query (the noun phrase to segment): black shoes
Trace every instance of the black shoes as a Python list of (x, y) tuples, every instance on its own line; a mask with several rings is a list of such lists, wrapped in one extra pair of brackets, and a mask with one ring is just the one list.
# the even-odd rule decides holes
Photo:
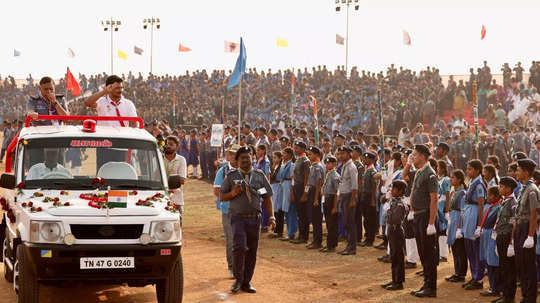
[(385, 263), (391, 263), (391, 259), (389, 255), (387, 254), (386, 254), (382, 256), (377, 258), (378, 261)]
[(256, 289), (251, 286), (251, 284), (246, 284), (242, 285), (240, 282), (236, 281), (235, 281), (231, 288), (231, 292), (234, 294), (238, 293), (241, 290), (248, 293), (256, 293)]
[(252, 285), (248, 283), (248, 284), (243, 285), (241, 286), (241, 290), (248, 293), (256, 293), (256, 289), (255, 288), (251, 286)]
[(314, 243), (312, 243), (306, 246), (307, 249), (321, 249), (322, 247), (322, 245), (320, 244)]
[(504, 297), (501, 297), (491, 301), (491, 302), (496, 303), (513, 303), (515, 302), (513, 298), (512, 299), (508, 298), (507, 298), (503, 296)]
[(447, 258), (445, 257), (441, 257), (439, 261), (439, 262), (444, 263), (448, 262)]
[(463, 282), (465, 281), (465, 277), (459, 276), (454, 274), (454, 275), (445, 278), (446, 281), (455, 283), (459, 282)]
[(346, 249), (340, 252), (338, 252), (338, 254), (343, 255), (356, 255), (356, 252), (355, 251), (351, 251)]
[(282, 236), (282, 235), (275, 233), (270, 233), (268, 236), (268, 238), (273, 239), (280, 238), (281, 240)]
[(326, 247), (322, 248), (318, 251), (325, 253), (331, 253), (336, 251), (336, 249), (334, 248), (333, 248)]
[(404, 268), (406, 269), (410, 269), (417, 268), (417, 264), (416, 263), (408, 262), (408, 260), (405, 264)]
[(423, 270), (416, 272), (415, 274), (419, 276), (423, 276), (424, 274)]
[(235, 281), (232, 286), (231, 288), (231, 292), (234, 294), (238, 293), (240, 291), (241, 287), (241, 283), (237, 281)]
[(474, 281), (474, 280), (463, 288), (466, 290), (475, 290), (482, 289), (483, 287), (483, 283), (476, 281)]
[(281, 241), (291, 241), (295, 239), (294, 237), (291, 238), (287, 236), (283, 237), (278, 239)]
[(291, 240), (290, 242), (294, 244), (305, 244), (307, 243), (307, 239), (303, 239), (299, 238), (300, 239)]
[(373, 245), (373, 241), (366, 241), (362, 242), (359, 246), (364, 247), (372, 247)]
[(403, 290), (403, 284), (401, 283), (392, 283), (392, 284), (384, 288), (387, 290), (393, 291), (396, 290)]
[(390, 286), (394, 283), (391, 281), (385, 284), (382, 284), (381, 287), (386, 289), (386, 287)]
[(500, 293), (491, 289), (490, 289), (480, 292), (480, 296), (487, 297), (491, 296), (495, 297), (499, 297), (500, 295)]
[(427, 288), (422, 288), (418, 291), (415, 291), (411, 292), (411, 295), (418, 297), (436, 297), (436, 290), (431, 289)]
[(386, 242), (384, 242), (376, 246), (374, 246), (374, 248), (382, 250), (386, 250)]

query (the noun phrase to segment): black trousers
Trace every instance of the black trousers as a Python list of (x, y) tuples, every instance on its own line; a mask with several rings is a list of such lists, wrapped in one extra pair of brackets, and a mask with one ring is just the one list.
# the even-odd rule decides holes
[(404, 258), (405, 239), (404, 232), (401, 226), (388, 225), (388, 233), (387, 235), (390, 247), (390, 251), (392, 275), (392, 282), (397, 283), (403, 283), (405, 279)]
[[(377, 214), (375, 206), (371, 206), (368, 201), (364, 199), (358, 206), (361, 208), (361, 213), (360, 217), (363, 218), (363, 226), (365, 230), (365, 241), (369, 243), (373, 243), (374, 241), (377, 229)], [(362, 233), (362, 226), (358, 230)], [(360, 225), (362, 221), (358, 221), (357, 224)], [(362, 237), (360, 235), (360, 240)], [(357, 238), (358, 240), (358, 235)]]
[(502, 274), (501, 284), (504, 297), (508, 299), (514, 299), (516, 292), (516, 276), (517, 278), (516, 270), (516, 262), (515, 257), (508, 257), (507, 254), (508, 247), (511, 240), (511, 235), (510, 234), (506, 235), (497, 235), (496, 242), (498, 257), (499, 257), (500, 271)]
[(464, 238), (459, 238), (461, 239), (456, 239), (453, 245), (451, 246), (453, 258), (455, 274), (460, 277), (465, 277), (467, 273), (468, 265), (466, 253), (465, 249), (465, 245)]
[(302, 196), (304, 192), (304, 184), (295, 184), (293, 187), (294, 202), (296, 209), (298, 219), (299, 231), (299, 239), (305, 240), (309, 240), (309, 230), (308, 211), (308, 207), (312, 207), (306, 202), (300, 202)]
[(361, 200), (360, 193), (358, 196), (356, 205), (355, 210), (355, 219), (357, 230), (356, 228), (357, 241), (358, 243), (362, 242), (363, 236), (363, 218), (364, 216), (362, 210), (361, 204)]
[(276, 226), (274, 232), (280, 236), (284, 235), (283, 234), (284, 228), (284, 212), (281, 210), (277, 211), (279, 212), (274, 212), (274, 215), (276, 219)]
[(243, 285), (249, 284), (253, 276), (256, 262), (261, 223), (261, 217), (260, 215), (250, 218), (246, 218), (235, 214), (231, 214), (231, 224), (233, 235), (233, 274), (236, 280)]
[(347, 245), (346, 250), (356, 252), (357, 236), (356, 234), (357, 230), (356, 223), (355, 219), (356, 209), (358, 205), (352, 208), (350, 206), (350, 202), (352, 194), (348, 193), (349, 194), (341, 194), (341, 206), (344, 226), (347, 232)]
[(206, 154), (206, 152), (201, 152), (200, 155), (200, 163), (202, 178), (208, 178), (208, 164)]
[(424, 277), (424, 287), (429, 289), (436, 290), (437, 284), (437, 268), (439, 260), (438, 233), (438, 221), (436, 217), (434, 223), (436, 229), (436, 233), (432, 235), (427, 235), (427, 228), (429, 221), (429, 210), (419, 213), (415, 213), (413, 223), (414, 221), (414, 227), (415, 237), (420, 258), (423, 267)]
[[(316, 202), (315, 197), (315, 191), (316, 193), (315, 187), (310, 187), (308, 194), (308, 207), (311, 207), (311, 222), (313, 226), (313, 239), (312, 243), (320, 245), (322, 244), (322, 213), (321, 198), (320, 194)], [(309, 222), (308, 224), (308, 232), (309, 230)], [(314, 203), (317, 202), (317, 205)]]
[(535, 246), (537, 241), (535, 236), (533, 236), (535, 245), (531, 248), (523, 248), (523, 245), (528, 236), (529, 223), (527, 222), (517, 224), (514, 234), (514, 244), (516, 263), (519, 268), (520, 285), (523, 298), (522, 302), (527, 303), (531, 302), (536, 302), (537, 294), (537, 272)]
[(326, 220), (327, 236), (327, 248), (333, 248), (337, 247), (338, 241), (338, 214), (332, 214), (333, 207), (335, 195), (325, 195), (324, 211), (324, 215)]

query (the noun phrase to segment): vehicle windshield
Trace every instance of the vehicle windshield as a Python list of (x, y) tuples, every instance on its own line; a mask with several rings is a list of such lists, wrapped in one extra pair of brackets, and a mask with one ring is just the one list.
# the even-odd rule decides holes
[(106, 138), (74, 138), (50, 138), (27, 140), (24, 145), (24, 154), (22, 179), (27, 189), (37, 188), (50, 189), (72, 189), (105, 188), (109, 187), (117, 189), (139, 189), (158, 190), (163, 188), (162, 176), (158, 158), (158, 153), (155, 143), (149, 141)]

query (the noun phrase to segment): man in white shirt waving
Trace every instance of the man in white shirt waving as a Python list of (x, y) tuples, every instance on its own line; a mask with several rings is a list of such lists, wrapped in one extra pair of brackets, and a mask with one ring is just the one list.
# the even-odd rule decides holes
[[(133, 117), (137, 117), (137, 112), (135, 106), (132, 101), (127, 99), (122, 96), (123, 88), (123, 79), (115, 75), (107, 77), (104, 90), (92, 95), (85, 100), (85, 106), (96, 109), (98, 116), (110, 116)], [(112, 126), (122, 126), (122, 127), (130, 125), (134, 127), (138, 126), (136, 122), (129, 123), (125, 121), (99, 121), (97, 125)]]

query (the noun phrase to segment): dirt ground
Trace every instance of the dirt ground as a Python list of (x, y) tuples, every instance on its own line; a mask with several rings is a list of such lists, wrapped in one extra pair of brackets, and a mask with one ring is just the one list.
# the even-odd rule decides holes
[[(406, 273), (405, 290), (390, 292), (382, 289), (379, 285), (391, 279), (390, 265), (376, 261), (376, 257), (381, 255), (382, 251), (372, 248), (359, 248), (356, 256), (343, 256), (309, 251), (302, 246), (269, 239), (263, 233), (261, 237), (257, 266), (252, 284), (257, 288), (257, 294), (242, 293), (232, 296), (229, 291), (232, 281), (228, 277), (222, 233), (220, 213), (215, 209), (215, 201), (210, 184), (197, 180), (189, 180), (185, 187), (185, 213), (183, 226), (184, 302), (198, 302), (202, 303), (219, 302), (389, 302), (490, 302), (492, 298), (479, 297), (479, 291), (464, 291), (459, 284), (445, 282), (443, 278), (453, 273), (451, 256), (448, 263), (442, 263), (438, 269), (438, 299), (417, 299), (409, 294), (410, 290), (418, 289), (422, 283), (422, 279), (414, 274), (418, 269), (409, 269)], [(77, 302), (126, 302), (133, 303), (156, 302), (154, 287), (134, 288), (123, 286), (72, 283), (58, 287), (42, 286), (40, 302), (48, 303)], [(0, 264), (0, 303), (13, 303), (17, 300), (12, 286), (3, 279), (3, 265)], [(340, 243), (339, 248), (343, 248), (344, 243)], [(4, 170), (1, 163), (0, 172)], [(484, 284), (488, 285), (486, 278)]]

